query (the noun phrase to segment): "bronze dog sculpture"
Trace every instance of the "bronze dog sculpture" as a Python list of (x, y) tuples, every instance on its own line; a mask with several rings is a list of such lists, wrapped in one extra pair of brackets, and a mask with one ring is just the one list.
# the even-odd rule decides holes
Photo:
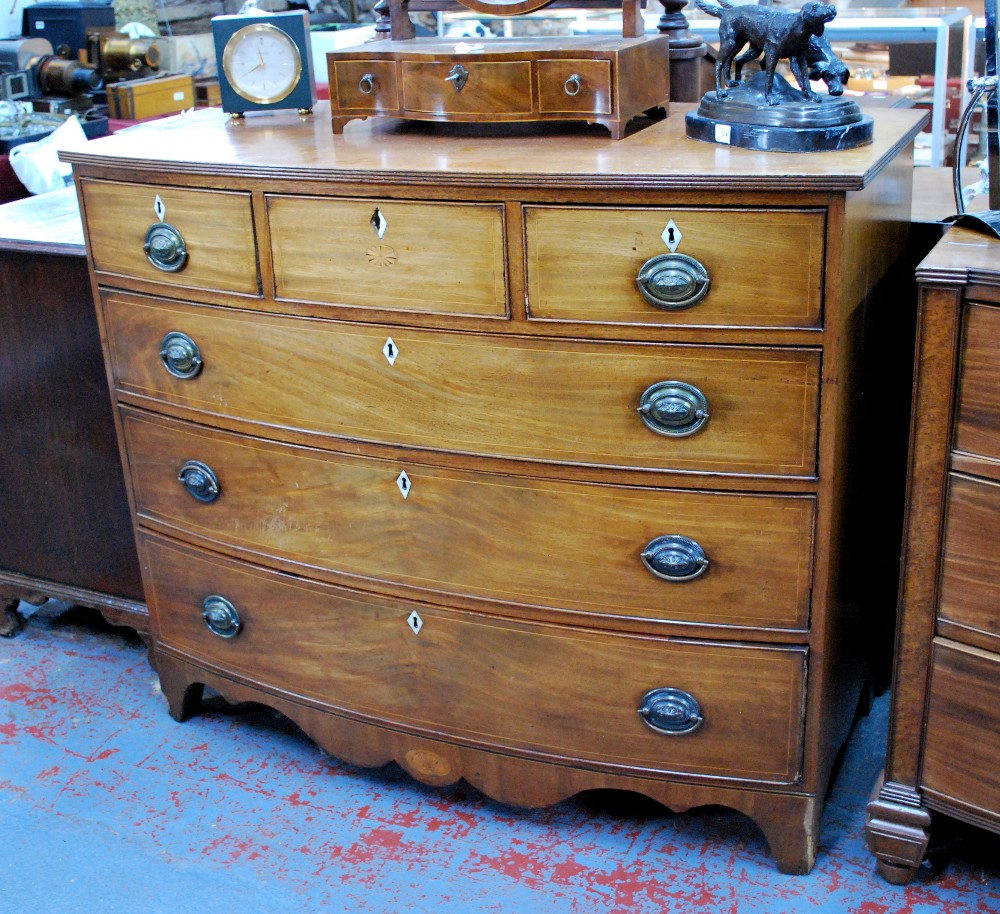
[[(831, 96), (842, 96), (850, 75), (850, 70), (833, 51), (828, 38), (824, 35), (810, 37), (807, 53), (809, 68), (808, 76), (811, 81), (824, 81)], [(743, 65), (759, 57), (764, 49), (751, 46), (745, 53), (735, 59), (735, 82), (740, 83)], [(794, 58), (790, 62), (793, 72), (798, 65)], [(800, 76), (795, 73), (796, 79)]]
[(823, 35), (826, 23), (836, 17), (836, 7), (815, 0), (811, 0), (798, 11), (752, 5), (720, 6), (704, 0), (696, 0), (696, 4), (703, 12), (720, 19), (719, 36), (720, 45), (716, 68), (716, 95), (719, 99), (728, 97), (728, 88), (739, 84), (738, 79), (730, 80), (734, 59), (747, 44), (751, 45), (752, 59), (764, 53), (763, 67), (766, 73), (765, 96), (768, 105), (776, 105), (780, 102), (772, 94), (775, 67), (780, 59), (787, 58), (804, 97), (817, 103), (821, 97), (811, 89), (808, 79), (808, 50), (811, 37)]

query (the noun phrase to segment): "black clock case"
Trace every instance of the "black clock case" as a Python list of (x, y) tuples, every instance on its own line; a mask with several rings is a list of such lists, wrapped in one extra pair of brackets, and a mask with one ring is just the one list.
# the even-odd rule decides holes
[[(248, 112), (294, 109), (311, 110), (315, 105), (317, 98), (309, 28), (309, 14), (304, 11), (290, 11), (258, 15), (225, 15), (213, 17), (211, 21), (217, 62), (221, 106), (225, 112), (242, 114)], [(289, 96), (275, 104), (261, 104), (247, 100), (232, 88), (224, 72), (223, 59), (225, 48), (231, 36), (244, 27), (258, 22), (270, 23), (288, 34), (298, 48), (302, 66), (302, 79)]]

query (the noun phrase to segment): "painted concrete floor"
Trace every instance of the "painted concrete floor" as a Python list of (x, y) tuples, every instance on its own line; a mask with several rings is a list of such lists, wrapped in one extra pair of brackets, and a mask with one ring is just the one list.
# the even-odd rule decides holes
[(864, 807), (882, 762), (888, 706), (884, 696), (855, 728), (825, 810), (817, 865), (806, 877), (783, 876), (775, 870), (760, 832), (738, 813), (707, 808), (676, 816), (639, 796), (594, 793), (539, 811), (520, 811), (496, 804), (463, 785), (439, 791), (415, 783), (393, 766), (372, 771), (332, 761), (285, 719), (263, 708), (232, 710), (215, 698), (207, 712), (181, 725), (170, 718), (142, 644), (130, 631), (108, 627), (97, 614), (51, 602), (34, 614), (18, 637), (0, 642), (0, 914), (231, 914), (309, 914), (325, 911), (391, 914), (687, 914), (691, 912), (859, 914), (1000, 914), (1000, 838), (941, 819), (935, 826), (936, 851), (909, 888), (892, 887), (878, 877), (863, 841)]

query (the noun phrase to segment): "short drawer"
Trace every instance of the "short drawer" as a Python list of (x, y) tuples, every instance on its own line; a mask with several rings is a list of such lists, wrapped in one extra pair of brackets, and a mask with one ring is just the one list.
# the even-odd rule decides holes
[[(806, 669), (805, 649), (695, 642), (591, 632), (577, 628), (506, 620), (374, 596), (307, 582), (144, 536), (149, 605), (161, 643), (216, 668), (286, 695), (299, 696), (353, 717), (428, 736), (533, 757), (572, 760), (599, 767), (645, 769), (643, 773), (677, 772), (789, 784), (800, 779), (802, 747), (801, 712)], [(638, 712), (644, 701), (671, 700), (691, 726), (700, 712), (701, 723), (688, 733), (655, 732)], [(213, 633), (202, 618), (205, 599), (220, 596), (232, 606), (212, 602), (224, 633), (240, 626), (231, 639)]]
[(396, 111), (399, 107), (399, 95), (396, 83), (396, 62), (388, 60), (329, 59), (329, 84), (338, 109), (344, 111)]
[(949, 630), (950, 636), (963, 641), (967, 636), (982, 644), (1000, 650), (1000, 555), (996, 546), (1000, 539), (1000, 484), (982, 479), (953, 473), (949, 478), (939, 603), (939, 619), (958, 627), (961, 631)]
[[(527, 206), (524, 214), (526, 243), (529, 316), (533, 319), (627, 324), (789, 327), (811, 328), (821, 326), (825, 239), (825, 213), (818, 210), (614, 208)], [(640, 274), (651, 300), (642, 292)]]
[(965, 335), (961, 361), (954, 448), (960, 451), (1000, 460), (1000, 307), (987, 305), (973, 304), (967, 308), (964, 330)]
[(276, 195), (267, 195), (276, 298), (399, 311), (409, 311), (503, 317), (508, 313), (502, 204), (409, 203), (375, 199), (339, 199)]
[[(183, 189), (172, 187), (83, 180), (81, 184), (88, 231), (88, 248), (96, 271), (184, 287), (260, 296), (260, 289), (250, 193)], [(163, 223), (176, 231), (176, 235), (165, 229), (155, 232), (163, 245), (160, 255), (154, 254), (160, 265), (153, 264), (145, 249), (148, 241), (156, 245), (157, 239), (147, 237), (152, 227)]]
[[(137, 512), (142, 522), (246, 552), (256, 561), (294, 563), (393, 590), (398, 585), (460, 597), (606, 616), (725, 625), (805, 629), (808, 620), (815, 501), (811, 496), (773, 496), (646, 489), (519, 478), (352, 456), (288, 446), (126, 411), (124, 424)], [(217, 481), (218, 497), (202, 502), (200, 488), (186, 489), (180, 477), (199, 484), (204, 468), (184, 469), (193, 460), (209, 468)]]
[(933, 644), (931, 678), (924, 746), (924, 759), (920, 787), (939, 798), (955, 803), (974, 817), (985, 815), (1000, 818), (1000, 779), (996, 776), (1000, 765), (1000, 656), (938, 638)]
[[(105, 297), (109, 343), (118, 391), (279, 428), (290, 427), (306, 433), (447, 452), (556, 463), (724, 473), (812, 476), (816, 473), (820, 353), (812, 349), (695, 346), (531, 339), (488, 334), (448, 333), (309, 320), (109, 293)], [(172, 377), (160, 359), (162, 342), (172, 331), (186, 334), (199, 347), (203, 367), (191, 380)], [(675, 419), (686, 435), (678, 437), (654, 431)]]
[(613, 114), (614, 104), (612, 81), (612, 65), (610, 60), (541, 59), (537, 62), (539, 110), (544, 113), (578, 113)]
[(409, 112), (429, 114), (481, 115), (495, 119), (498, 113), (508, 117), (531, 114), (533, 109), (531, 86), (531, 64), (529, 60), (482, 61), (448, 59), (439, 61), (404, 60), (401, 64), (401, 77), (403, 85), (403, 107)]

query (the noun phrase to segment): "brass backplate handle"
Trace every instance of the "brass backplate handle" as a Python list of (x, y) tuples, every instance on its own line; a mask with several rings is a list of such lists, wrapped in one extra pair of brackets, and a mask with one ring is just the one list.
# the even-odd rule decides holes
[(191, 337), (179, 331), (170, 331), (162, 338), (159, 354), (162, 362), (168, 373), (183, 380), (190, 380), (199, 374), (203, 366), (203, 358), (199, 347)]
[(680, 735), (692, 733), (700, 727), (704, 719), (700, 705), (693, 695), (683, 690), (670, 687), (664, 687), (651, 690), (642, 698), (638, 711), (644, 723), (656, 732), (669, 735)]
[(640, 292), (647, 301), (656, 307), (665, 310), (681, 310), (695, 305), (707, 295), (710, 287), (710, 279), (707, 269), (696, 259), (683, 254), (669, 253), (656, 256), (646, 261), (640, 269), (636, 279)]
[(686, 437), (700, 430), (710, 419), (709, 403), (705, 395), (696, 386), (680, 381), (661, 381), (649, 386), (641, 396), (637, 410), (641, 419), (652, 430), (667, 437)]
[(218, 499), (221, 493), (221, 488), (215, 472), (206, 464), (197, 460), (188, 460), (183, 465), (178, 474), (178, 480), (190, 495), (199, 502), (210, 503)]
[(708, 571), (710, 564), (709, 558), (701, 545), (689, 537), (676, 534), (658, 536), (650, 541), (640, 555), (643, 564), (653, 575), (662, 580), (677, 583), (685, 582), (698, 578)]
[(184, 240), (180, 232), (174, 227), (166, 223), (160, 222), (152, 224), (147, 231), (143, 246), (143, 250), (151, 264), (158, 269), (165, 272), (176, 272), (182, 269), (187, 262), (188, 254)]
[(228, 639), (234, 638), (241, 631), (242, 623), (236, 608), (228, 599), (216, 594), (207, 596), (203, 602), (202, 617), (209, 629), (217, 636)]

